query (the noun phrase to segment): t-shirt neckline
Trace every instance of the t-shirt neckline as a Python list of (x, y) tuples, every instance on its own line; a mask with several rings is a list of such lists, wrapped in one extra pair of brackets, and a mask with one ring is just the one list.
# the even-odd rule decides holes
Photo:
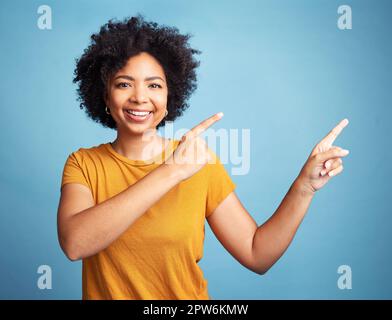
[(122, 155), (115, 151), (110, 142), (104, 144), (109, 153), (121, 161), (134, 166), (146, 166), (151, 165), (162, 164), (166, 158), (166, 154), (172, 152), (174, 148), (178, 141), (169, 138), (169, 140), (166, 147), (162, 152), (147, 160), (136, 160), (130, 159)]

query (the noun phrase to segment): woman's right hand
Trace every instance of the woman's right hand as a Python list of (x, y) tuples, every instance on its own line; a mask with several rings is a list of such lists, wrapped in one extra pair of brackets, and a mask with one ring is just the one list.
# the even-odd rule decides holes
[(168, 166), (173, 173), (182, 181), (192, 176), (204, 167), (208, 162), (212, 160), (206, 142), (198, 136), (212, 125), (223, 117), (223, 113), (220, 112), (203, 121), (185, 134), (182, 138), (178, 146), (171, 156), (163, 163)]

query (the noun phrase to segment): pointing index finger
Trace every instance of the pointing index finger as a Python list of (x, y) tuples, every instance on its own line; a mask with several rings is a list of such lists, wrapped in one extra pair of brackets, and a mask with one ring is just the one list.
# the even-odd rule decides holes
[(192, 137), (196, 137), (207, 129), (212, 125), (223, 117), (223, 113), (221, 112), (218, 113), (203, 121), (188, 132), (186, 135)]
[(346, 118), (342, 120), (341, 120), (339, 124), (335, 127), (322, 139), (321, 143), (326, 144), (331, 147), (333, 143), (338, 136), (347, 125), (349, 122), (347, 118)]

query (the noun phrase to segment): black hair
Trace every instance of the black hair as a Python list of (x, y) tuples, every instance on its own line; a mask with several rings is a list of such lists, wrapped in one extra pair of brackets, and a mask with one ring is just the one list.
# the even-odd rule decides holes
[[(116, 129), (116, 124), (113, 118), (105, 112), (105, 96), (107, 80), (126, 64), (128, 59), (142, 52), (146, 52), (152, 55), (162, 66), (167, 80), (168, 90), (167, 115), (164, 120), (173, 121), (184, 113), (182, 112), (189, 107), (188, 102), (189, 97), (197, 88), (196, 74), (195, 70), (201, 62), (195, 60), (194, 55), (202, 52), (191, 48), (188, 42), (190, 34), (180, 34), (178, 28), (166, 26), (159, 26), (156, 22), (146, 22), (141, 14), (135, 17), (127, 18), (122, 21), (116, 21), (110, 20), (100, 28), (99, 33), (91, 35), (91, 42), (80, 58), (76, 60), (76, 65), (73, 82), (78, 84), (77, 92), (80, 103), (80, 110), (84, 108), (88, 116), (96, 122), (100, 123), (105, 127)], [(163, 120), (157, 127), (164, 125)]]

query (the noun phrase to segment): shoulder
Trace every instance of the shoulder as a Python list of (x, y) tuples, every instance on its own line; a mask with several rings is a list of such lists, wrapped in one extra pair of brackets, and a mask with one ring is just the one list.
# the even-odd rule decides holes
[(90, 161), (88, 160), (93, 161), (93, 160), (98, 158), (104, 154), (105, 154), (107, 146), (108, 143), (104, 143), (90, 147), (81, 147), (78, 149), (70, 152), (68, 158), (72, 158), (76, 160), (81, 163), (83, 162)]

